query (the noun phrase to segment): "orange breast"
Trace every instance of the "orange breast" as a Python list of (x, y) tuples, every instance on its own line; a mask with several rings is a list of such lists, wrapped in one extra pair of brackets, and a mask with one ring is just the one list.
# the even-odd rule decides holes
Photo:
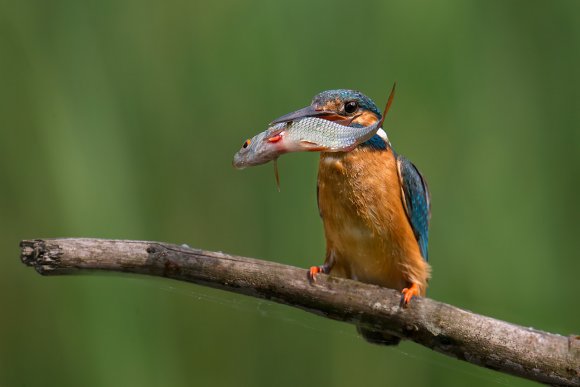
[(391, 149), (386, 150), (377, 150), (367, 147), (360, 147), (348, 153), (321, 153), (318, 181), (319, 197), (319, 205), (323, 221), (327, 246), (326, 261), (332, 268), (330, 274), (342, 277), (355, 279), (400, 290), (415, 282), (421, 290), (421, 294), (425, 293), (429, 276), (429, 266), (421, 256), (418, 244), (404, 210), (395, 157)]

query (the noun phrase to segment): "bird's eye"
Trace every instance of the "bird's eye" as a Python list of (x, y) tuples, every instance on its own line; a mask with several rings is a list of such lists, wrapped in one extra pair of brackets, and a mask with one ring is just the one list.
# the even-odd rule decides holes
[(244, 148), (246, 148), (250, 145), (251, 141), (252, 140), (248, 139), (243, 143), (242, 148), (246, 149)]
[(344, 109), (347, 114), (351, 114), (355, 112), (358, 108), (358, 106), (357, 102), (353, 101), (350, 101), (346, 103)]

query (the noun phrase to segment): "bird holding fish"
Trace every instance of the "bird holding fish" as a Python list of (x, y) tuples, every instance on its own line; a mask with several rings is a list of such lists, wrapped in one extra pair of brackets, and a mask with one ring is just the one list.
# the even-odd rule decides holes
[[(382, 114), (372, 100), (358, 91), (342, 89), (325, 91), (315, 96), (309, 106), (283, 116), (273, 121), (267, 130), (246, 141), (234, 158), (233, 164), (237, 169), (277, 160), (281, 154), (303, 151), (320, 151), (317, 191), (319, 213), (323, 221), (326, 244), (325, 260), (322, 265), (311, 267), (307, 274), (314, 281), (319, 273), (361, 281), (402, 291), (401, 305), (406, 306), (414, 296), (424, 296), (430, 276), (430, 266), (428, 262), (428, 232), (430, 217), (430, 197), (426, 181), (417, 168), (407, 159), (395, 152), (382, 126), (394, 96), (394, 85)], [(387, 333), (359, 327), (359, 332), (370, 342), (391, 345), (397, 344), (400, 339)], [(275, 163), (276, 178), (279, 182), (277, 167)]]

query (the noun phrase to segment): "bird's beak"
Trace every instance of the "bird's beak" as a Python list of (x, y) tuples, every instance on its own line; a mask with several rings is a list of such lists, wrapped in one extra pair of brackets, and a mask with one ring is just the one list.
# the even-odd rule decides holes
[(308, 117), (316, 117), (327, 120), (336, 122), (340, 124), (346, 125), (350, 124), (351, 119), (331, 111), (324, 110), (316, 108), (312, 106), (309, 106), (287, 114), (282, 116), (271, 122), (270, 125), (272, 125), (283, 122), (293, 121)]

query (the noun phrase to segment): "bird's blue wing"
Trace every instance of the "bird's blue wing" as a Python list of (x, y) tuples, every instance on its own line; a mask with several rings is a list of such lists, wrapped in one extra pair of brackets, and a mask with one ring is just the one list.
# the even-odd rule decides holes
[(402, 193), (403, 205), (408, 218), (420, 248), (421, 253), (424, 259), (428, 262), (428, 232), (430, 217), (430, 196), (427, 184), (425, 180), (416, 167), (408, 160), (399, 154), (397, 157), (397, 164)]

